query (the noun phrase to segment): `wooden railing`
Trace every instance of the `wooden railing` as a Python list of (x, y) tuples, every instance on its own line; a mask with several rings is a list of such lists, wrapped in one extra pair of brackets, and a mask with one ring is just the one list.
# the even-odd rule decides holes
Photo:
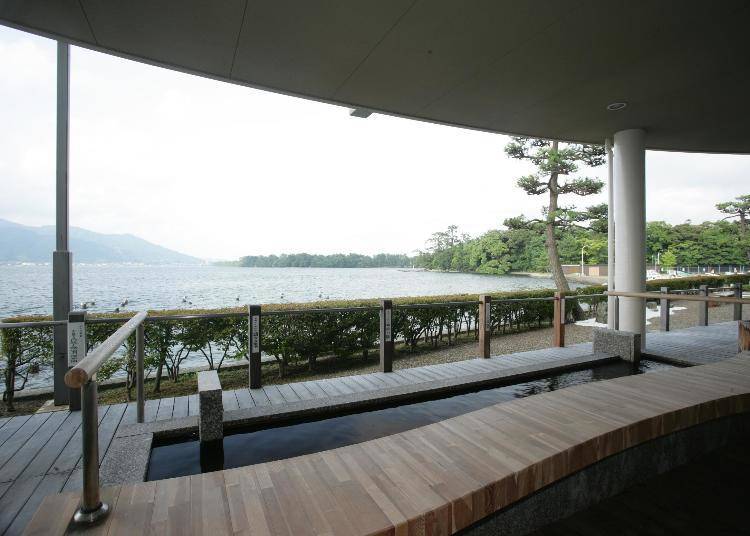
[(711, 296), (709, 286), (701, 285), (698, 290), (698, 294), (670, 293), (667, 287), (661, 287), (661, 292), (638, 292), (608, 291), (607, 295), (616, 297), (618, 301), (622, 298), (632, 298), (660, 301), (660, 329), (668, 332), (670, 328), (669, 315), (669, 310), (673, 301), (692, 301), (701, 303), (698, 310), (698, 325), (704, 326), (708, 325), (709, 319), (708, 315), (710, 303), (730, 304), (734, 305), (733, 312), (733, 320), (742, 320), (742, 305), (750, 305), (750, 299), (742, 298), (742, 284), (735, 284), (730, 288), (735, 296)]
[(634, 292), (612, 291), (606, 292), (610, 296), (615, 296), (617, 301), (622, 298), (627, 298), (646, 300), (658, 300), (660, 304), (660, 330), (665, 331), (670, 331), (670, 307), (672, 301), (687, 301), (700, 302), (698, 313), (698, 325), (707, 326), (709, 322), (709, 303), (729, 304), (733, 305), (733, 320), (738, 322), (738, 331), (739, 351), (750, 351), (750, 321), (742, 320), (742, 305), (750, 305), (750, 299), (743, 298), (742, 284), (736, 283), (732, 287), (717, 290), (731, 290), (734, 296), (711, 296), (709, 288), (705, 285), (700, 286), (697, 294), (670, 293), (667, 287), (662, 287), (660, 292)]

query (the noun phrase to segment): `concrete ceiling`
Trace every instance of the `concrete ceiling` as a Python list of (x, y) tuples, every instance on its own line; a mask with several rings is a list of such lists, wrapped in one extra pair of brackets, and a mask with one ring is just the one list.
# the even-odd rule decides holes
[[(646, 128), (648, 148), (689, 151), (750, 153), (750, 2), (743, 0), (283, 0), (0, 0), (0, 23), (132, 59), (226, 81), (353, 107), (362, 107), (395, 115), (488, 131), (596, 143), (624, 128)], [(607, 111), (607, 104), (619, 101), (628, 102), (624, 110)]]

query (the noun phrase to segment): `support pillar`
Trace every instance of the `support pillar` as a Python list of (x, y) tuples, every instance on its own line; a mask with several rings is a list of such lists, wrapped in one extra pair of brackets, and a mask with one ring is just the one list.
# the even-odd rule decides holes
[[(638, 128), (616, 132), (614, 136), (613, 173), (613, 192), (615, 227), (617, 234), (615, 245), (615, 274), (614, 283), (617, 291), (628, 292), (644, 292), (646, 279), (645, 202), (645, 131)], [(621, 298), (619, 302), (618, 320), (620, 330), (640, 334), (640, 345), (645, 346), (645, 307), (644, 300), (639, 298)]]
[[(57, 99), (56, 160), (56, 248), (53, 254), (53, 320), (67, 320), (72, 305), (72, 255), (69, 250), (69, 205), (68, 192), (69, 120), (69, 44), (58, 41), (57, 52)], [(54, 327), (53, 349), (54, 361), (54, 405), (68, 404), (70, 400), (69, 391), (63, 380), (68, 368), (67, 327), (63, 325)]]
[[(615, 291), (615, 243), (616, 237), (614, 213), (613, 170), (613, 164), (612, 143), (609, 138), (605, 140), (605, 149), (607, 157), (608, 179), (607, 183), (608, 199), (608, 242), (607, 285), (608, 291)], [(607, 323), (609, 329), (616, 329), (616, 318), (617, 296), (608, 296), (607, 303)]]

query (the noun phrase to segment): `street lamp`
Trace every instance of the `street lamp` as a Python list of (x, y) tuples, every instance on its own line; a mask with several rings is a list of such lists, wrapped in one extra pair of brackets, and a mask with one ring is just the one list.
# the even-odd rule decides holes
[(584, 252), (586, 245), (584, 244), (581, 249), (581, 276), (584, 276)]

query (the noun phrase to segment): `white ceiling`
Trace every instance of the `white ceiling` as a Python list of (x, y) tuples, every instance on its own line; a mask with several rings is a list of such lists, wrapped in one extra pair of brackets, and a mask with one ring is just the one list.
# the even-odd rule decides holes
[[(208, 77), (354, 107), (362, 107), (396, 115), (483, 130), (597, 143), (621, 128), (646, 128), (649, 149), (750, 153), (750, 112), (746, 102), (750, 91), (750, 2), (739, 0), (512, 0), (327, 0), (129, 0), (125, 3), (100, 0), (0, 0), (0, 23), (69, 41), (78, 45)], [(625, 101), (629, 106), (618, 112), (606, 111), (607, 103)]]

